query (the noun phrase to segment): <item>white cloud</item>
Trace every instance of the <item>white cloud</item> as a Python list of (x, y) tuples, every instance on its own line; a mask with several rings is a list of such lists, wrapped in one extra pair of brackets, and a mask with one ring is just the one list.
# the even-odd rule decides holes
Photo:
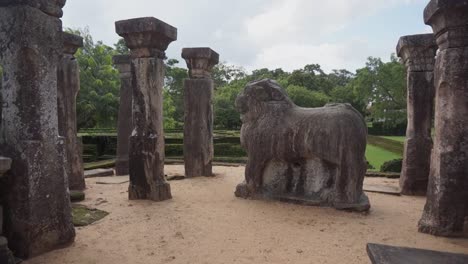
[(330, 0), (326, 1), (318, 0), (276, 0), (267, 9), (253, 17), (247, 19), (244, 23), (248, 37), (256, 46), (258, 52), (254, 61), (247, 68), (252, 69), (264, 67), (281, 68), (288, 70), (300, 68), (307, 64), (318, 63), (327, 71), (339, 68), (345, 68), (353, 70), (362, 65), (368, 56), (388, 56), (393, 50), (393, 43), (387, 47), (387, 54), (383, 54), (369, 44), (366, 39), (354, 40), (345, 40), (341, 39), (330, 41), (343, 31), (350, 30), (359, 31), (348, 26), (355, 20), (371, 16), (384, 9), (394, 7), (395, 5), (412, 3), (423, 0)]
[(154, 16), (178, 28), (179, 34), (178, 41), (171, 44), (167, 52), (169, 57), (180, 59), (180, 52), (183, 47), (200, 46), (209, 46), (219, 52), (222, 60), (251, 69), (263, 67), (291, 69), (302, 68), (305, 64), (320, 63), (324, 69), (347, 68), (352, 70), (363, 65), (367, 56), (388, 56), (393, 50), (394, 43), (378, 47), (372, 47), (371, 36), (360, 33), (359, 28), (351, 28), (354, 21), (361, 20), (393, 7), (414, 3), (427, 2), (427, 0), (259, 0), (199, 0), (195, 1), (185, 0), (101, 0), (69, 0), (65, 8), (64, 25), (71, 27), (83, 27), (88, 25), (95, 40), (101, 40), (110, 45), (118, 40), (113, 24), (117, 20), (146, 16)]
[(323, 69), (327, 71), (339, 68), (351, 69), (365, 61), (368, 54), (365, 52), (359, 52), (361, 47), (366, 47), (368, 43), (362, 40), (356, 40), (338, 44), (329, 43), (325, 43), (317, 45), (297, 44), (282, 44), (269, 47), (263, 49), (256, 58), (254, 64), (248, 68), (251, 69), (262, 68), (265, 65), (270, 65), (271, 69), (278, 68), (282, 68), (289, 71), (302, 68), (307, 64), (311, 64), (319, 62)]

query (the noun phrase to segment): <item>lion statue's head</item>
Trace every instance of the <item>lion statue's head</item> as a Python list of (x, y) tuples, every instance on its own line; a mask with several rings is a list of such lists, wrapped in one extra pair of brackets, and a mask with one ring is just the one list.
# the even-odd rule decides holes
[(238, 96), (235, 103), (236, 109), (241, 115), (241, 118), (244, 123), (257, 119), (259, 116), (276, 111), (282, 111), (289, 108), (294, 107), (294, 103), (289, 98), (286, 92), (276, 81), (269, 79), (262, 79), (264, 80), (250, 82)]

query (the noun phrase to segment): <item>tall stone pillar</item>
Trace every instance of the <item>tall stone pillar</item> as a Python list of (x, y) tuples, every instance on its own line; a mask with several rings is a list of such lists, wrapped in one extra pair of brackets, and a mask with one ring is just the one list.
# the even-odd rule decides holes
[(441, 236), (458, 236), (463, 234), (465, 217), (468, 211), (468, 0), (431, 0), (424, 12), (425, 23), (433, 27), (439, 49), (435, 66), (436, 105), (435, 110), (435, 139), (431, 162), (431, 167), (426, 206), (422, 218), (419, 223), (420, 232)]
[(185, 111), (184, 134), (184, 151), (185, 173), (186, 177), (207, 176), (212, 176), (212, 163), (214, 155), (213, 136), (213, 95), (214, 83), (211, 77), (211, 70), (219, 61), (219, 55), (214, 51), (209, 48), (185, 48), (182, 52), (182, 56), (186, 61), (189, 71), (189, 79), (184, 80), (184, 103)]
[(177, 39), (177, 29), (153, 17), (144, 17), (116, 22), (116, 32), (125, 39), (126, 44), (131, 51), (132, 64), (133, 110), (133, 124), (134, 128), (130, 140), (129, 163), (130, 184), (129, 189), (129, 199), (148, 199), (156, 201), (163, 201), (171, 198), (170, 184), (165, 180), (164, 169), (165, 150), (163, 126), (163, 91), (165, 72), (165, 66), (164, 62), (165, 52), (169, 44)]
[(76, 100), (80, 89), (80, 69), (77, 61), (74, 55), (79, 48), (83, 46), (83, 39), (79, 36), (67, 33), (63, 33), (64, 47), (64, 53), (58, 68), (58, 121), (59, 135), (65, 138), (66, 163), (65, 166), (68, 177), (69, 185), (69, 190), (76, 190), (80, 191), (86, 188), (84, 176), (84, 171), (82, 157), (82, 145), (81, 141), (77, 136)]
[(3, 67), (3, 82), (0, 94), (2, 98), (0, 129), (0, 155), (7, 156), (13, 159), (11, 170), (6, 174), (7, 182), (5, 227), (10, 247), (19, 257), (26, 258), (48, 251), (72, 242), (75, 236), (72, 220), (68, 183), (64, 167), (64, 139), (59, 137), (57, 107), (57, 68), (63, 52), (62, 24), (60, 19), (65, 0), (25, 1), (0, 1), (0, 28), (9, 30), (0, 30), (0, 61)]
[(129, 55), (118, 55), (113, 57), (113, 63), (120, 73), (121, 86), (120, 91), (120, 102), (118, 120), (118, 128), (117, 133), (118, 135), (117, 146), (116, 176), (129, 175), (129, 138), (133, 129), (132, 114), (132, 93), (131, 60)]
[(400, 186), (402, 194), (407, 195), (426, 195), (427, 189), (430, 166), (430, 159), (432, 148), (432, 139), (431, 135), (434, 94), (434, 77), (433, 72), (437, 47), (433, 34), (425, 34), (421, 35), (403, 36), (400, 40), (397, 47), (397, 54), (402, 59), (406, 66), (407, 70), (407, 103), (408, 123), (405, 146), (403, 165), (400, 181)]

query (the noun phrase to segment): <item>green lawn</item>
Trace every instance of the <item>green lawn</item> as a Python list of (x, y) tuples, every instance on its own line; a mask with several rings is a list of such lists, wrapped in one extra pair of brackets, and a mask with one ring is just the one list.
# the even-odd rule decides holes
[(406, 137), (402, 136), (401, 136), (383, 136), (383, 138), (384, 138), (400, 142), (403, 142), (404, 144)]
[(366, 154), (366, 158), (371, 165), (376, 169), (372, 169), (380, 172), (380, 166), (381, 168), (382, 164), (386, 162), (394, 159), (398, 159), (402, 158), (402, 156), (372, 145), (368, 144), (367, 147)]
[[(402, 158), (405, 137), (391, 136), (375, 136), (369, 135), (367, 148), (366, 157), (369, 162), (374, 168), (378, 172), (383, 163), (390, 160)], [(215, 161), (228, 162), (246, 162), (245, 153), (241, 150), (239, 145), (240, 141), (240, 131), (230, 131), (214, 130), (215, 146)], [(179, 130), (165, 130), (166, 142), (166, 156), (169, 158), (174, 158), (174, 156), (182, 156), (183, 146), (183, 131)], [(103, 136), (116, 137), (116, 132), (112, 129), (88, 129), (80, 131), (82, 136), (89, 137)], [(114, 165), (115, 160), (102, 160), (92, 163), (86, 163), (86, 169), (91, 169), (105, 167), (110, 167)], [(97, 146), (95, 143), (90, 144), (91, 148), (85, 144), (84, 153), (88, 161), (97, 160), (92, 158), (96, 156)], [(111, 149), (108, 153), (112, 153), (116, 151)], [(107, 157), (101, 156), (101, 160)], [(112, 159), (114, 157), (108, 157), (108, 159)], [(109, 148), (116, 146), (107, 146)]]

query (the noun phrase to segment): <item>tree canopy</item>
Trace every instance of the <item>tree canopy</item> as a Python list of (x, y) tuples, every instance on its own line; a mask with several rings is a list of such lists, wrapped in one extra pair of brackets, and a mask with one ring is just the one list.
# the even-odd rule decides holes
[[(389, 63), (379, 58), (369, 57), (364, 67), (357, 70), (353, 73), (345, 69), (334, 70), (327, 74), (318, 64), (310, 64), (289, 73), (281, 68), (272, 70), (266, 68), (254, 70), (250, 73), (239, 67), (225, 63), (218, 64), (213, 70), (212, 75), (215, 85), (215, 96), (214, 100), (215, 118), (214, 122), (217, 129), (239, 129), (241, 125), (240, 116), (234, 108), (235, 99), (248, 82), (266, 78), (274, 79), (282, 85), (290, 97), (300, 107), (321, 107), (328, 103), (350, 103), (370, 121), (383, 123), (387, 126), (392, 126), (406, 122), (406, 76), (405, 68), (392, 53)], [(79, 128), (115, 128), (118, 114), (120, 83), (118, 72), (112, 65), (112, 56), (119, 54), (127, 54), (129, 51), (122, 38), (112, 47), (106, 45), (99, 41), (94, 43), (88, 29), (69, 30), (69, 32), (80, 35), (84, 38), (84, 47), (77, 52), (76, 57), (80, 65), (81, 75), (81, 88), (77, 101), (78, 124)], [(181, 66), (181, 62), (176, 59), (167, 59), (166, 64), (166, 75), (164, 91), (164, 120), (166, 129), (182, 129), (184, 120), (184, 102), (183, 98), (184, 90), (183, 84), (188, 75), (187, 69)]]

